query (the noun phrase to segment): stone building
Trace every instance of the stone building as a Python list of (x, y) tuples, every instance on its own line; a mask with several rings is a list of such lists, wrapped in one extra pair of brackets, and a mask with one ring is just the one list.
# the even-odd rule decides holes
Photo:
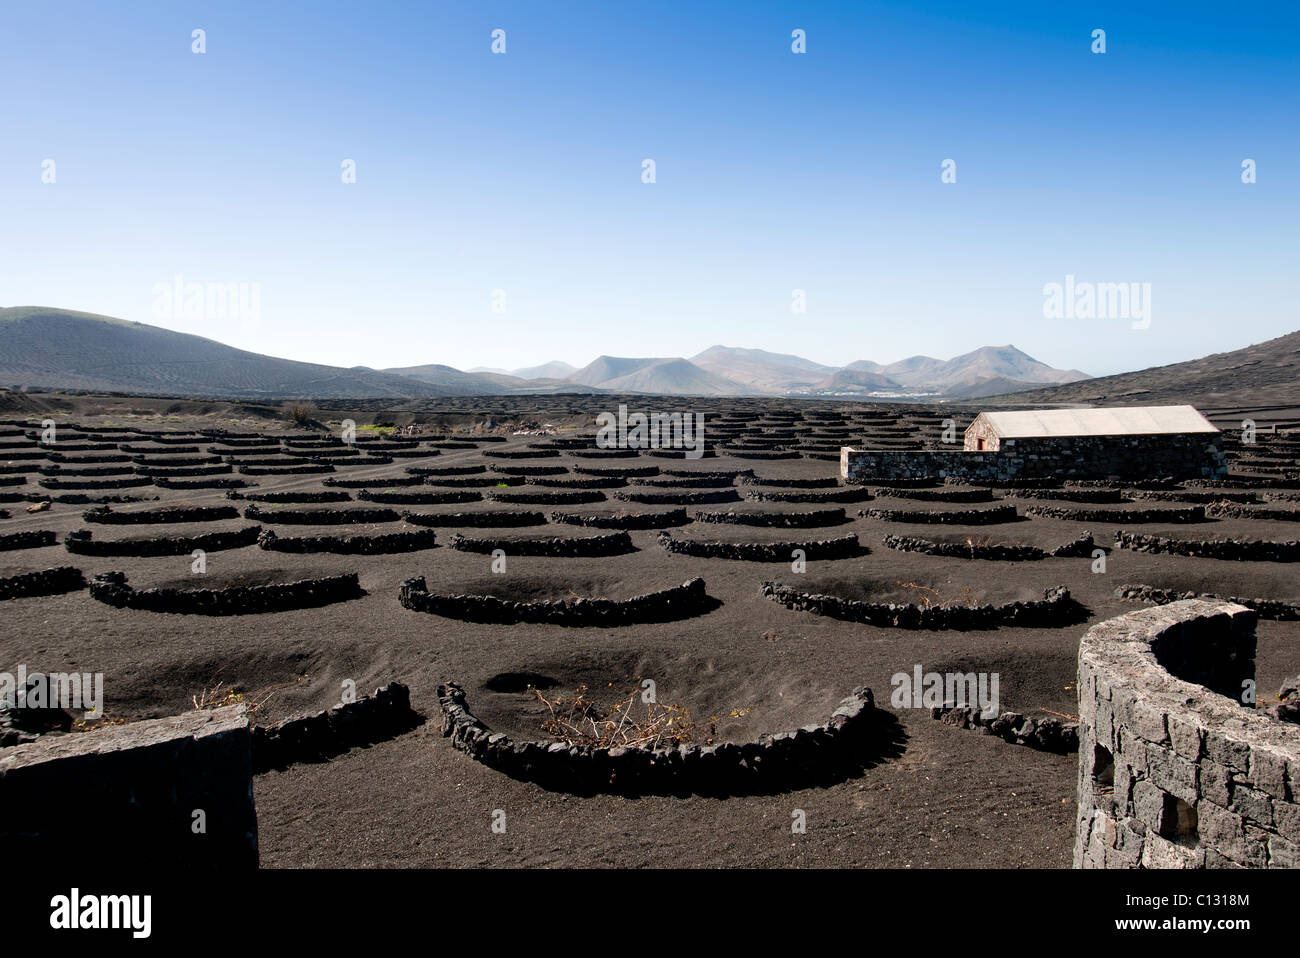
[(908, 452), (842, 448), (841, 472), (848, 481), (869, 482), (874, 479), (953, 478), (983, 481), (1046, 477), (1080, 479), (1216, 478), (1227, 474), (1218, 429), (1190, 404), (1177, 406), (1129, 407), (981, 412), (966, 430), (962, 450)]

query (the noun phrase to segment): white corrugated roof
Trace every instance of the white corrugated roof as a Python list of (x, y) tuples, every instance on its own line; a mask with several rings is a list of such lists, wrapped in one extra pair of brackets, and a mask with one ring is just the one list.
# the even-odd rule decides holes
[(1093, 436), (1163, 434), (1214, 433), (1220, 431), (1190, 404), (1169, 406), (1129, 407), (985, 412), (981, 414), (1000, 438), (1023, 438), (1065, 436)]

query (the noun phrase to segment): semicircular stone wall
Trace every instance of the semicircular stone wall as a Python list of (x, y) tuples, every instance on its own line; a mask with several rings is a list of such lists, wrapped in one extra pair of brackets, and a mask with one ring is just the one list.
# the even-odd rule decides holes
[(1095, 625), (1082, 639), (1078, 655), (1079, 725), (1078, 807), (1074, 865), (1085, 868), (1298, 867), (1300, 859), (1300, 728), (1247, 705), (1253, 702), (1256, 613), (1231, 602), (1189, 599), (1124, 615)]

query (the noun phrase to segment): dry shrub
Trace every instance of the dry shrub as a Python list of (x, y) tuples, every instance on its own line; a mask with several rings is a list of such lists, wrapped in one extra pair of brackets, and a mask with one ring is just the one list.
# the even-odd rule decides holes
[(208, 710), (241, 704), (245, 706), (250, 717), (254, 716), (268, 703), (275, 693), (305, 681), (308, 677), (304, 675), (293, 680), (272, 684), (253, 692), (247, 692), (235, 684), (217, 682), (192, 696), (193, 707), (197, 710)]
[(585, 685), (580, 685), (571, 697), (559, 696), (550, 700), (537, 688), (532, 689), (550, 716), (542, 722), (543, 731), (554, 740), (570, 745), (604, 748), (620, 747), (650, 749), (670, 747), (693, 742), (696, 728), (688, 709), (678, 705), (661, 705), (654, 701), (642, 702), (640, 689), (634, 689), (607, 709), (602, 709), (593, 702)]

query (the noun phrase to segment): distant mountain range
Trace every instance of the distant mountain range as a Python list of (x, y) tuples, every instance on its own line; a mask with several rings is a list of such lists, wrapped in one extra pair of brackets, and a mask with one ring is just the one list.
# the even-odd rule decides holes
[(985, 347), (947, 361), (921, 355), (884, 365), (862, 359), (839, 367), (823, 365), (795, 355), (718, 345), (691, 357), (637, 358), (602, 356), (580, 369), (558, 361), (511, 371), (483, 367), (465, 372), (439, 363), (376, 370), (366, 367), (343, 368), (276, 358), (231, 347), (202, 337), (94, 314), (42, 307), (0, 308), (0, 386), (179, 396), (289, 398), (418, 398), (444, 396), (567, 392), (605, 392), (713, 396), (751, 395), (907, 399), (934, 398), (967, 399), (1088, 380), (1077, 370), (1056, 370), (1011, 346)]

